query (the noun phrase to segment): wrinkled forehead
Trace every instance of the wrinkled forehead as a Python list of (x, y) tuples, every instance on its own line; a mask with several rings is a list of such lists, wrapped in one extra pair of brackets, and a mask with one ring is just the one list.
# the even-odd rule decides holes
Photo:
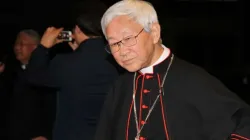
[(108, 25), (106, 29), (106, 36), (107, 40), (118, 40), (125, 37), (133, 35), (136, 35), (138, 31), (140, 31), (142, 28), (143, 27), (132, 19), (127, 16), (117, 16), (119, 17), (115, 17)]

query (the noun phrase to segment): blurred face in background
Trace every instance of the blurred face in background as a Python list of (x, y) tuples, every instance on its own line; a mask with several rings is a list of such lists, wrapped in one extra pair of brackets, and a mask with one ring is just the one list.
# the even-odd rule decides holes
[(80, 28), (76, 25), (72, 30), (72, 38), (76, 41), (74, 42), (78, 45), (80, 45), (80, 43), (89, 38), (89, 37), (82, 32)]
[(21, 32), (17, 37), (16, 42), (15, 40), (14, 51), (15, 55), (17, 60), (18, 60), (23, 64), (28, 64), (28, 62), (30, 58), (31, 54), (35, 48), (36, 48), (38, 44), (37, 43), (32, 37), (25, 33)]

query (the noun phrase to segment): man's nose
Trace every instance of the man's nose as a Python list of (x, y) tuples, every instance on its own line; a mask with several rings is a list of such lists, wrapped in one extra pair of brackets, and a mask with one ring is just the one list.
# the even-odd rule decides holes
[(22, 44), (18, 44), (14, 46), (15, 51), (16, 50), (20, 50), (22, 48)]
[(120, 55), (122, 56), (127, 55), (129, 51), (128, 47), (125, 46), (121, 43), (120, 47), (119, 45), (120, 49)]

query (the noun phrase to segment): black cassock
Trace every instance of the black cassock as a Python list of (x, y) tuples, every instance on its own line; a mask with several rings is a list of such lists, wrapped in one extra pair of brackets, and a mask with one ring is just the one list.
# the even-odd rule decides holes
[[(224, 140), (229, 139), (246, 140), (250, 140), (250, 107), (245, 103), (235, 94), (230, 91), (218, 80), (199, 67), (186, 62), (176, 57), (173, 60), (165, 80), (163, 88), (160, 87), (171, 60), (171, 56), (159, 64), (153, 67), (153, 73), (144, 74), (137, 72), (135, 78), (133, 73), (124, 74), (116, 83), (107, 97), (106, 103), (102, 112), (101, 118), (95, 139), (98, 140), (134, 140), (137, 135), (137, 130), (135, 118), (133, 96), (133, 88), (136, 89), (135, 100), (138, 128), (142, 129), (140, 133), (139, 140)], [(160, 95), (150, 115), (147, 120), (147, 115), (158, 95)]]

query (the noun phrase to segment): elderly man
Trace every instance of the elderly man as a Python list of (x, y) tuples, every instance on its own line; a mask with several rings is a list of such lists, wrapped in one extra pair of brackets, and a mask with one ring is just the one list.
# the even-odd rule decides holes
[[(37, 46), (40, 41), (40, 36), (35, 30), (29, 29), (24, 29), (19, 32), (16, 38), (14, 46), (14, 52), (16, 61), (10, 61), (10, 58), (6, 59), (6, 64), (2, 64), (2, 67), (0, 67), (0, 92), (4, 97), (3, 102), (8, 102), (10, 98), (10, 106), (8, 106), (9, 103), (5, 104), (4, 108), (6, 109), (8, 116), (8, 133), (9, 140), (46, 140), (50, 139), (52, 131), (53, 124), (55, 116), (55, 105), (56, 99), (54, 95), (55, 91), (44, 88), (36, 87), (29, 83), (27, 79), (27, 69), (29, 66), (29, 62), (31, 54)], [(6, 108), (11, 107), (10, 110)]]
[(116, 3), (107, 10), (103, 16), (101, 22), (103, 31), (108, 42), (107, 49), (121, 66), (130, 72), (123, 75), (116, 83), (107, 98), (96, 135), (96, 140), (118, 140), (122, 139), (129, 140), (219, 140), (231, 139), (246, 140), (250, 140), (250, 108), (233, 93), (226, 88), (221, 82), (200, 68), (184, 61), (175, 56), (170, 49), (161, 44), (160, 37), (161, 28), (157, 18), (157, 13), (151, 4), (145, 1), (137, 0), (124, 0)]

